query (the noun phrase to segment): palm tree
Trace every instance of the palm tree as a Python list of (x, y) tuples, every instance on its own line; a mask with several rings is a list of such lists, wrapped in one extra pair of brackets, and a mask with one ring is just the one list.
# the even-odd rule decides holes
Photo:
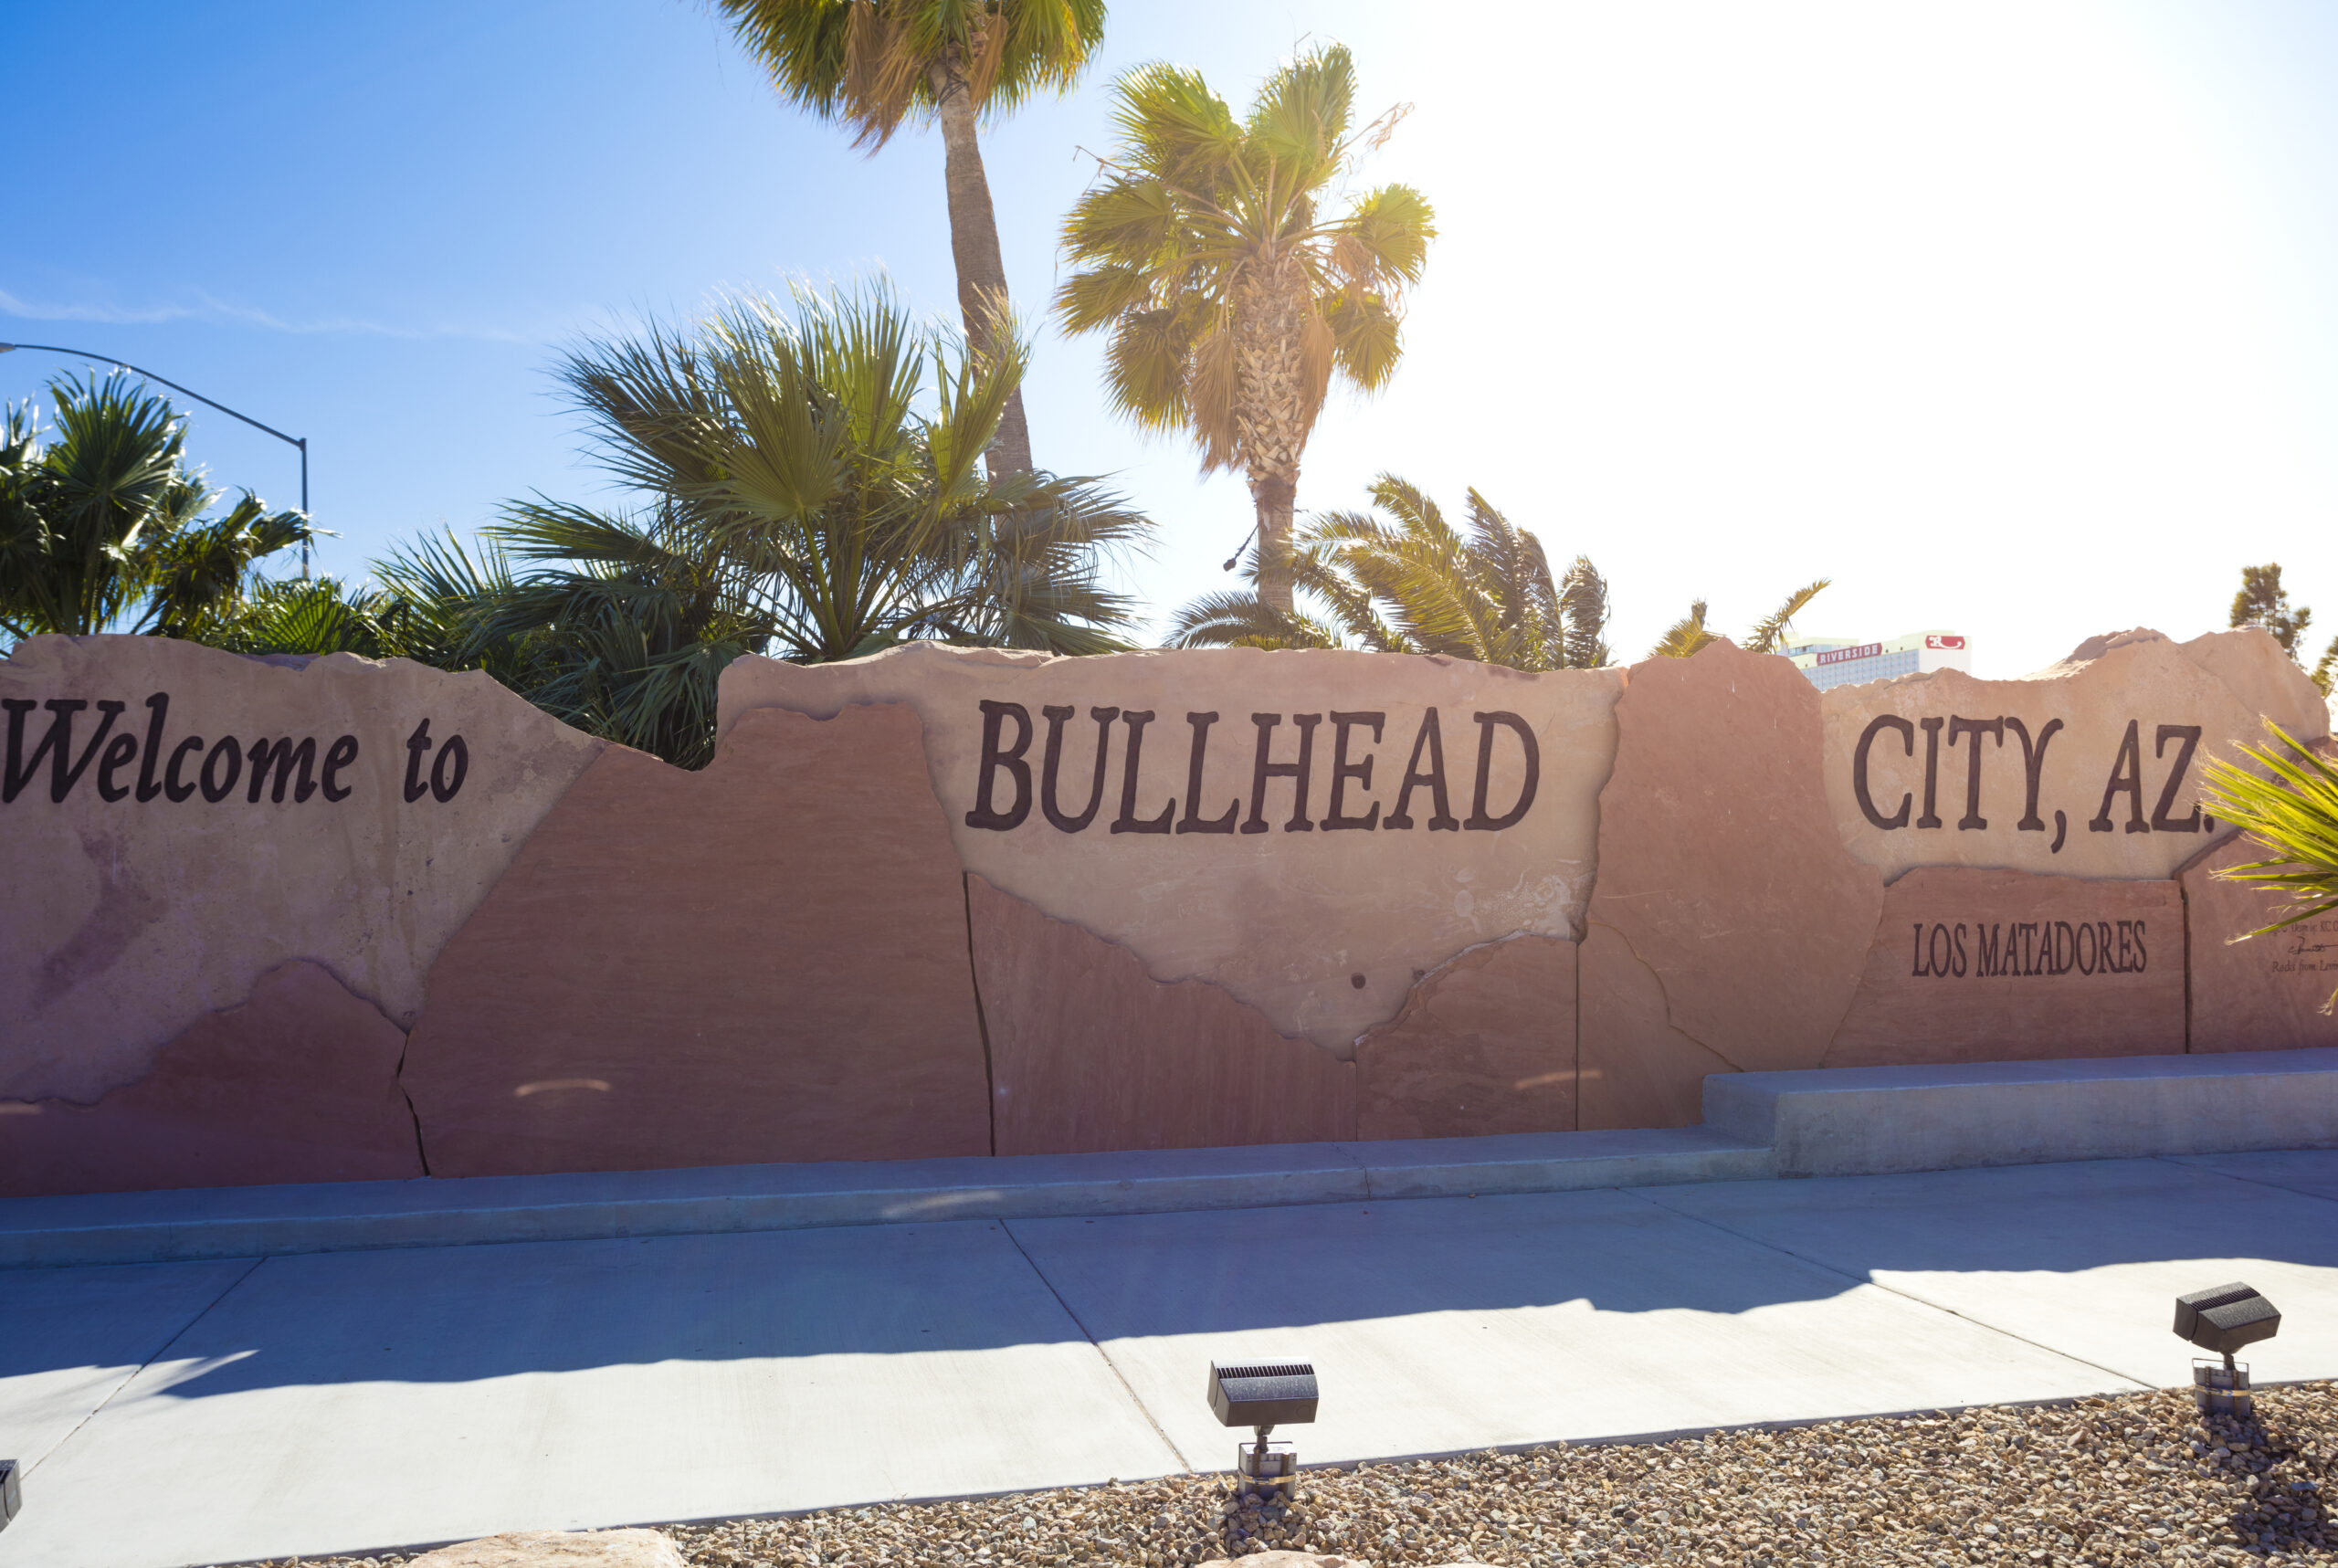
[(1513, 524), (1473, 489), (1469, 493), (1467, 531), (1449, 525), (1436, 502), (1401, 478), (1384, 473), (1369, 490), (1381, 513), (1335, 510), (1312, 520), (1295, 543), (1290, 565), (1295, 586), (1324, 607), (1322, 616), (1275, 608), (1255, 592), (1212, 595), (1183, 607), (1171, 621), (1175, 646), (1357, 647), (1383, 652), (1442, 654), (1531, 670), (1597, 667), (1610, 658), (1602, 635), (1607, 616), (1607, 586), (1587, 557), (1578, 556), (1563, 579), (1554, 579), (1540, 541)]
[(526, 687), (520, 639), (478, 640), (472, 636), (478, 607), (511, 589), (508, 559), (492, 542), (474, 552), (450, 531), (442, 538), (425, 537), (375, 563), (372, 584), (353, 584), (329, 578), (259, 582), (202, 640), (231, 651), (253, 655), (349, 652), (374, 658), (403, 658), (447, 669), (481, 668), (517, 690)]
[[(783, 95), (825, 120), (852, 125), (856, 144), (874, 155), (912, 113), (939, 121), (944, 142), (946, 190), (962, 319), (968, 340), (985, 350), (1006, 326), (1008, 295), (994, 208), (977, 138), (977, 117), (1003, 115), (1043, 89), (1064, 91), (1075, 84), (1101, 37), (1107, 11), (1102, 0), (716, 0), (740, 41), (762, 62)], [(1027, 471), (1034, 466), (1020, 388), (1009, 395), (987, 465), (995, 479)]]
[(303, 513), (271, 510), (247, 491), (221, 517), (202, 516), (221, 496), (185, 465), (184, 421), (166, 401), (119, 372), (100, 381), (66, 378), (50, 383), (56, 429), (50, 439), (31, 404), (10, 406), (0, 428), (0, 630), (15, 639), (42, 632), (83, 635), (115, 629), (201, 638), (246, 596), (258, 559), (316, 537)]
[[(1777, 653), (1794, 617), (1832, 582), (1823, 577), (1793, 592), (1775, 610), (1753, 626), (1740, 645), (1745, 651), (1762, 654)], [(1707, 626), (1708, 602), (1701, 597), (1692, 601), (1689, 614), (1669, 626), (1650, 651), (1649, 658), (1690, 658), (1720, 637)]]
[(1260, 603), (1288, 614), (1293, 607), (1290, 542), (1301, 457), (1334, 372), (1364, 392), (1385, 385), (1401, 358), (1400, 306), (1404, 289), (1418, 281), (1434, 228), (1431, 206), (1412, 186), (1388, 184), (1329, 211), (1359, 149), (1381, 145), (1402, 113), (1395, 110), (1353, 131), (1353, 64), (1344, 46), (1304, 52), (1271, 75), (1241, 122), (1195, 71), (1156, 63), (1137, 68), (1116, 84), (1122, 143), (1064, 223), (1063, 246), (1079, 269), (1058, 289), (1054, 310), (1069, 331), (1110, 331), (1105, 385), (1114, 408), (1146, 429), (1186, 431), (1200, 451), (1204, 471), (1243, 471), (1254, 499)]
[(934, 639), (1083, 654), (1120, 647), (1132, 606), (1100, 584), (1101, 554), (1142, 541), (1150, 523), (1091, 481), (1028, 472), (985, 479), (977, 466), (1026, 364), (1023, 346), (1008, 338), (979, 349), (915, 327), (890, 292), (873, 289), (825, 299), (799, 291), (791, 312), (766, 300), (739, 300), (687, 332), (654, 328), (642, 340), (589, 344), (569, 355), (560, 374), (590, 425), (607, 471), (649, 498), (637, 511), (607, 512), (542, 499), (508, 506), (478, 564), (441, 548), (394, 562), (384, 581), (458, 628), (451, 658), (481, 662), (534, 702), (577, 726), (694, 767), (711, 757), (718, 675), (746, 651), (814, 662), (858, 657), (908, 639)]

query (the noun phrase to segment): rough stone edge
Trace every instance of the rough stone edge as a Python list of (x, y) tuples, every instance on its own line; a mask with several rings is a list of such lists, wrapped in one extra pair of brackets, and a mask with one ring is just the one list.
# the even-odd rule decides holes
[(96, 1099), (86, 1101), (61, 1095), (27, 1098), (0, 1096), (0, 1105), (60, 1105), (86, 1110), (99, 1109), (112, 1095), (139, 1086), (151, 1078), (164, 1053), (200, 1025), (249, 1006), (263, 981), (294, 963), (308, 963), (324, 971), (346, 994), (371, 1008), (405, 1039), (411, 1037), (411, 1026), (402, 1025), (384, 1008), (379, 1000), (356, 988), (330, 961), (307, 954), (291, 954), (256, 973), (250, 986), (238, 1000), (195, 1016), (184, 1028), (159, 1046), (145, 1072), (136, 1079), (109, 1086)]

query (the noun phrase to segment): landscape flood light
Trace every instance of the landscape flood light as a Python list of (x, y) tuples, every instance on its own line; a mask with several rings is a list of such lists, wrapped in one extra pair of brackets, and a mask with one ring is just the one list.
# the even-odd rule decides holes
[(1269, 1436), (1277, 1425), (1312, 1423), (1318, 1411), (1318, 1385), (1311, 1363), (1290, 1363), (1222, 1367), (1212, 1362), (1207, 1396), (1213, 1412), (1224, 1426), (1254, 1427), (1255, 1446), (1237, 1446), (1237, 1473), (1256, 1491), (1278, 1489), (1287, 1501), (1294, 1488), (1297, 1468), (1295, 1450), (1288, 1442), (1269, 1443)]
[(2221, 1364), (2198, 1359), (2194, 1363), (2196, 1399), (2203, 1415), (2227, 1415), (2246, 1420), (2254, 1413), (2247, 1366), (2236, 1363), (2234, 1352), (2247, 1345), (2275, 1337), (2280, 1323), (2280, 1313), (2264, 1296), (2245, 1283), (2234, 1282), (2177, 1297), (2174, 1331), (2190, 1343), (2221, 1356)]

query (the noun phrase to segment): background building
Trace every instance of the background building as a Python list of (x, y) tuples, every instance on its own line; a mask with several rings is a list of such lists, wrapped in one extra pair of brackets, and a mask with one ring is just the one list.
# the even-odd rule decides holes
[(1843, 639), (1814, 638), (1797, 642), (1780, 650), (1820, 689), (1948, 668), (1970, 671), (1969, 642), (1965, 635), (1934, 630), (1911, 633), (1890, 640), (1857, 643)]

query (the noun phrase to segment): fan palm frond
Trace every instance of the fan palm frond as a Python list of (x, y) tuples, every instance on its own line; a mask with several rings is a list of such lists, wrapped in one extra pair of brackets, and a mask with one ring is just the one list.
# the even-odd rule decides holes
[(1389, 184), (1343, 204), (1338, 192), (1359, 157), (1376, 144), (1394, 118), (1356, 128), (1354, 61), (1344, 46), (1326, 45), (1297, 53), (1263, 82), (1247, 116), (1238, 117), (1195, 70), (1156, 63), (1132, 69), (1116, 83), (1114, 115), (1121, 142), (1064, 221), (1060, 241), (1073, 269), (1054, 296), (1056, 318), (1068, 331), (1108, 333), (1105, 386), (1111, 406), (1143, 429), (1187, 435), (1206, 471), (1241, 471), (1252, 489), (1265, 597), (1290, 611), (1298, 559), (1290, 547), (1301, 457), (1334, 376), (1367, 394), (1385, 385), (1402, 359), (1402, 300), (1419, 279), (1435, 226), (1431, 206), (1413, 187)]
[(272, 510), (248, 491), (221, 517), (205, 517), (219, 496), (185, 460), (183, 420), (167, 402), (124, 372), (99, 379), (62, 378), (50, 383), (55, 429), (46, 430), (32, 405), (11, 407), (0, 439), (0, 631), (19, 637), (43, 632), (84, 635), (111, 630), (153, 631), (200, 637), (232, 619), (258, 580), (258, 561), (320, 535), (300, 511)]
[(384, 569), (383, 587), (400, 602), (430, 605), (422, 625), (455, 661), (479, 665), (571, 723), (691, 767), (711, 757), (719, 674), (749, 651), (812, 662), (859, 657), (905, 640), (930, 639), (1085, 654), (1122, 647), (1136, 606), (1105, 585), (1108, 561), (1145, 547), (1151, 522), (1095, 479), (1023, 470), (986, 477), (981, 462), (1027, 363), (1027, 346), (1009, 333), (981, 343), (916, 322), (888, 289), (869, 287), (729, 300), (700, 322), (574, 348), (559, 373), (595, 438), (597, 460), (647, 498), (636, 510), (601, 510), (540, 497), (505, 506), (477, 560), (450, 541), (425, 543)]

